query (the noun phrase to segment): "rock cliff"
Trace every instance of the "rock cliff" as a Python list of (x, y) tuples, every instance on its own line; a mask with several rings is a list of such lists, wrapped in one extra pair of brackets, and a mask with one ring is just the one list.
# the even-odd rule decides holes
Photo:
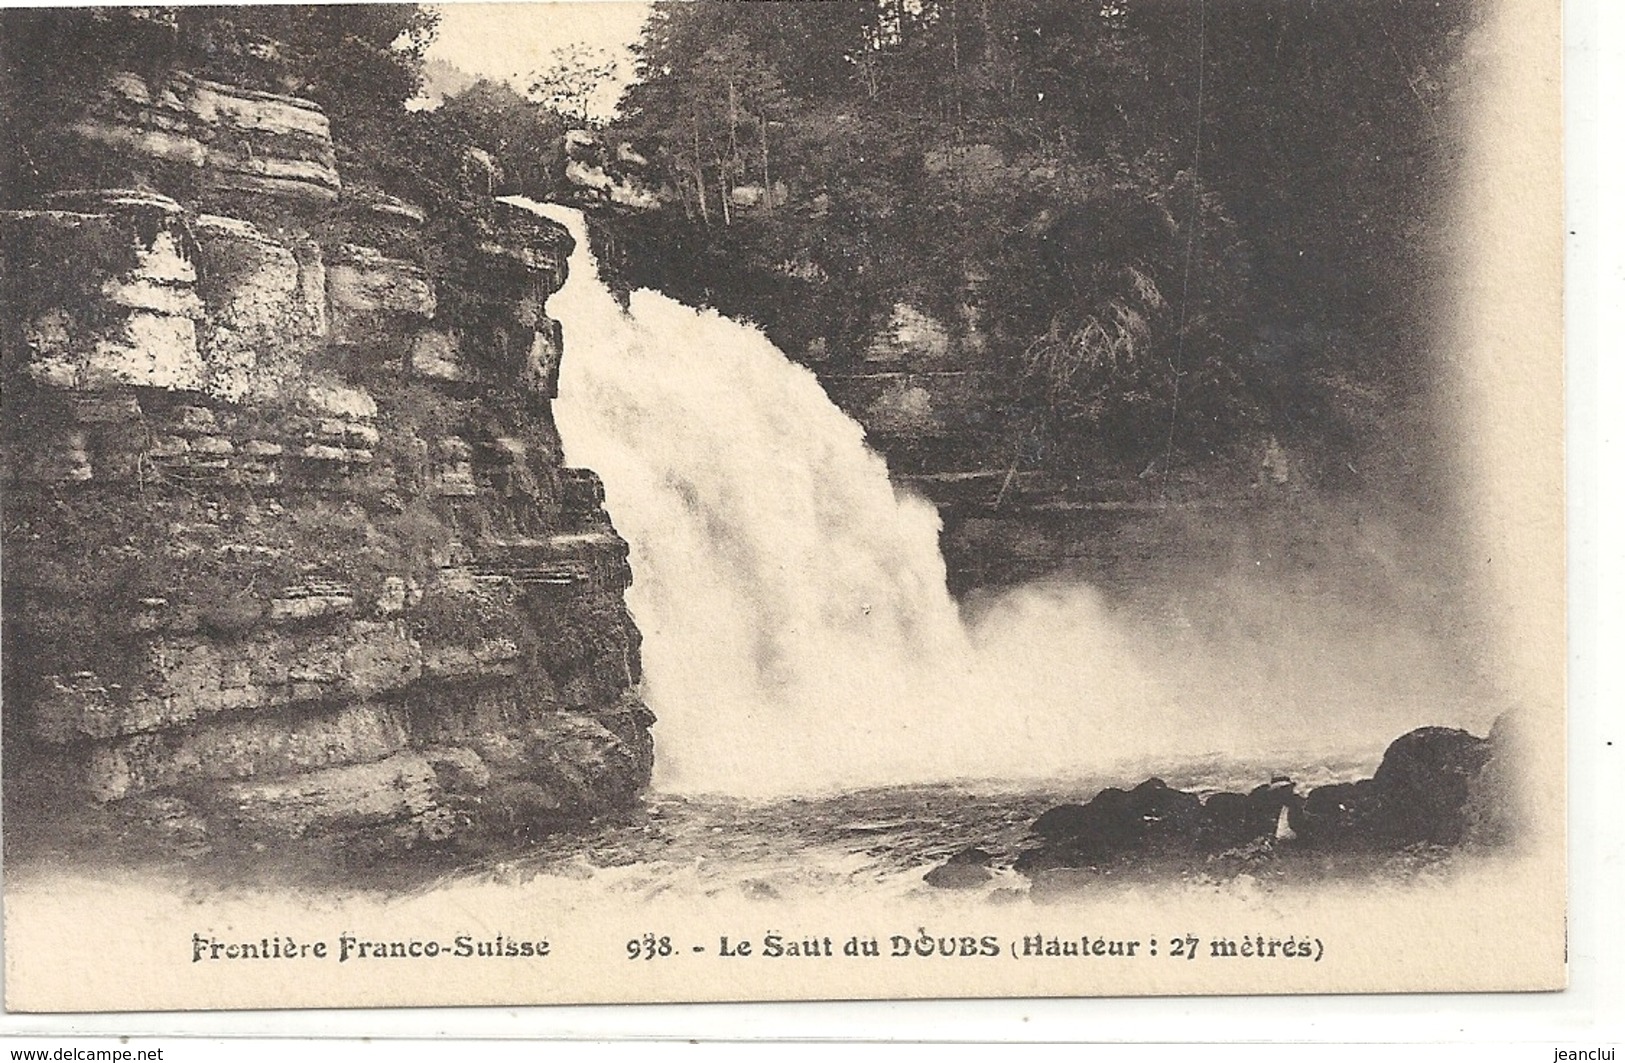
[(636, 699), (639, 640), (622, 601), (630, 570), (592, 472), (565, 467), (551, 412), (563, 337), (544, 304), (563, 282), (571, 238), (560, 226), (469, 189), (443, 239), (429, 240), (423, 209), (340, 175), (327, 118), (313, 103), (170, 69), (111, 74), (61, 130), (55, 192), (0, 216), (3, 261), (4, 707), (7, 837), (66, 835), (89, 823), (201, 851), (296, 837), (395, 849), (535, 832), (625, 804), (649, 779), (652, 718)]

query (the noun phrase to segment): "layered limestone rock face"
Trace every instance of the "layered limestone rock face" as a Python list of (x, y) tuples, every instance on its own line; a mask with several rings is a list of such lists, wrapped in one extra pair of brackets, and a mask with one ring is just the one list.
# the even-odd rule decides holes
[(563, 343), (544, 305), (562, 283), (571, 239), (562, 227), (493, 200), (471, 197), (455, 265), (430, 272), (422, 210), (378, 191), (341, 183), (325, 116), (311, 103), (189, 76), (114, 74), (62, 136), (68, 186), (29, 209), (0, 214), (4, 267), (4, 712), (8, 835), (68, 833), (91, 821), (170, 839), (189, 852), (296, 837), (393, 848), (533, 833), (626, 804), (649, 779), (652, 719), (633, 694), (639, 675), (637, 634), (624, 608), (626, 546), (609, 524), (594, 474), (565, 467), (550, 410)]

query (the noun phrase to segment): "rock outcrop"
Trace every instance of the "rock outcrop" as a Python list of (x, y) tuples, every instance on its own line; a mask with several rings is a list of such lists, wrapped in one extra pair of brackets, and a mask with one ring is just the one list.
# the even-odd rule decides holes
[(624, 805), (649, 779), (652, 718), (635, 698), (639, 641), (622, 602), (630, 572), (592, 472), (566, 468), (550, 412), (563, 340), (544, 303), (562, 284), (571, 241), (564, 228), (470, 190), (455, 253), (432, 265), (421, 208), (340, 177), (326, 116), (311, 102), (173, 72), (113, 73), (62, 132), (61, 191), (0, 217), (4, 265), (4, 712), (8, 833), (52, 831), (63, 816), (101, 817), (214, 848), (294, 836), (407, 847), (492, 834), (522, 835)]
[(1506, 724), (1499, 724), (1489, 740), (1452, 728), (1426, 727), (1405, 734), (1390, 744), (1372, 778), (1318, 786), (1303, 796), (1288, 778), (1277, 778), (1244, 794), (1225, 792), (1203, 794), (1171, 788), (1161, 779), (1151, 778), (1127, 791), (1108, 787), (1083, 804), (1064, 804), (1045, 811), (1031, 826), (1034, 844), (1015, 861), (1016, 869), (1033, 874), (1056, 868), (1099, 868), (1171, 859), (1255, 857), (1272, 852), (1335, 853), (1385, 853), (1416, 847), (1503, 844), (1511, 838), (1506, 809), (1513, 795), (1509, 779), (1488, 777), (1486, 768), (1505, 739)]

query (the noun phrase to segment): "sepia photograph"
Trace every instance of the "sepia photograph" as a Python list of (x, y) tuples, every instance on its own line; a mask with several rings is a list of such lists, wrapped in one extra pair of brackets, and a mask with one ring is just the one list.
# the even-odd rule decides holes
[(6, 1009), (31, 1012), (713, 1001), (1562, 990), (1566, 983), (1563, 203), (1559, 6), (1554, 0), (663, 0), (512, 4), (0, 8), (0, 482)]

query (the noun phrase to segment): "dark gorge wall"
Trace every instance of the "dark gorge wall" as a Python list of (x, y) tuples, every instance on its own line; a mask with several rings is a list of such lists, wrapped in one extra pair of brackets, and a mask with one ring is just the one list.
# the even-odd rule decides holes
[(4, 747), (8, 844), (129, 834), (195, 851), (297, 837), (395, 849), (532, 833), (625, 804), (649, 779), (652, 718), (635, 698), (639, 641), (622, 601), (630, 570), (591, 471), (566, 468), (550, 410), (563, 340), (544, 303), (563, 283), (571, 239), (560, 226), (488, 197), (476, 171), (449, 221), (340, 173), (326, 115), (307, 100), (226, 84), (178, 68), (115, 71), (66, 109), (56, 128), (47, 189), (0, 216), (4, 266)]

